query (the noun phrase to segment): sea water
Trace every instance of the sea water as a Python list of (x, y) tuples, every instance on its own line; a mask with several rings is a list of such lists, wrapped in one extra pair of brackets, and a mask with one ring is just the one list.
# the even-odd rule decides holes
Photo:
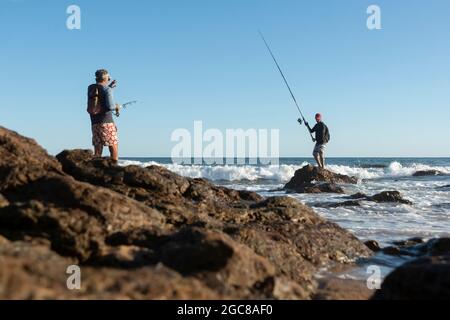
[[(346, 195), (330, 194), (287, 194), (310, 206), (319, 214), (353, 233), (361, 240), (376, 240), (383, 246), (389, 246), (396, 241), (416, 237), (427, 239), (438, 237), (450, 236), (450, 158), (328, 158), (326, 168), (333, 172), (358, 177), (358, 185), (343, 185)], [(254, 191), (264, 196), (278, 196), (287, 195), (282, 191), (273, 191), (284, 186), (294, 175), (295, 171), (307, 164), (314, 164), (314, 160), (307, 158), (281, 158), (278, 165), (185, 165), (173, 164), (170, 158), (124, 158), (119, 162), (123, 165), (133, 164), (142, 166), (161, 165), (180, 175), (193, 178), (206, 178), (216, 184), (236, 189)], [(363, 200), (361, 206), (349, 207), (327, 208), (320, 205), (325, 203), (346, 201), (345, 196), (359, 192), (369, 195), (392, 190), (398, 190), (405, 199), (409, 200), (414, 204), (410, 205), (391, 203), (377, 203)], [(386, 272), (408, 259), (408, 258), (383, 256), (374, 258), (387, 267)], [(433, 176), (413, 177), (413, 173), (425, 170), (439, 170), (443, 175)]]

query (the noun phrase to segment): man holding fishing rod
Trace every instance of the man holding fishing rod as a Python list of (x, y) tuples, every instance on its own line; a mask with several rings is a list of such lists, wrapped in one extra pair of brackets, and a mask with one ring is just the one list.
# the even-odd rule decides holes
[[(321, 114), (317, 113), (315, 117), (317, 124), (311, 129), (302, 112), (295, 96), (294, 95), (284, 74), (270, 47), (261, 31), (259, 33), (264, 43), (284, 81), (284, 82), (287, 87), (301, 117), (298, 121), (301, 125), (304, 123), (308, 130), (312, 140), (316, 143), (314, 148), (313, 155), (319, 167), (323, 169), (325, 166), (324, 151), (326, 143), (328, 143), (330, 139), (329, 131), (326, 125), (322, 122), (322, 118)], [(315, 139), (311, 134), (315, 132), (316, 134)]]
[(111, 81), (108, 71), (104, 69), (100, 69), (95, 72), (96, 84), (93, 84), (88, 87), (88, 106), (87, 110), (90, 115), (92, 130), (92, 142), (94, 146), (95, 157), (102, 157), (103, 147), (105, 146), (109, 147), (110, 156), (113, 161), (118, 161), (118, 139), (117, 128), (113, 120), (112, 111), (115, 111), (116, 116), (119, 116), (120, 105), (115, 103), (114, 101), (112, 89), (116, 87), (116, 80)]
[[(315, 138), (312, 140), (316, 142), (313, 152), (313, 156), (317, 163), (320, 168), (325, 168), (325, 160), (324, 155), (325, 145), (329, 142), (330, 138), (330, 134), (328, 128), (322, 121), (322, 116), (319, 112), (315, 116), (316, 124), (312, 129), (307, 121), (305, 124), (307, 128), (308, 128), (311, 134), (315, 132)], [(300, 119), (297, 121), (302, 125), (302, 120)]]

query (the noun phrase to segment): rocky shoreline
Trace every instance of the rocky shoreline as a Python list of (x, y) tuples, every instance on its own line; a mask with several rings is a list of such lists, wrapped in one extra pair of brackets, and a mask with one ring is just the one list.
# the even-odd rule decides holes
[[(157, 165), (145, 168), (137, 166), (121, 167), (106, 159), (93, 159), (90, 150), (66, 150), (53, 158), (33, 140), (0, 127), (0, 299), (342, 299), (371, 298), (375, 292), (356, 284), (318, 281), (315, 275), (324, 268), (351, 268), (360, 259), (367, 259), (375, 253), (349, 232), (319, 216), (310, 208), (289, 197), (264, 198), (253, 192), (239, 191), (217, 186), (206, 180), (185, 178)], [(343, 192), (340, 183), (356, 183), (354, 178), (335, 175), (306, 168), (285, 189), (290, 192)], [(398, 290), (398, 283), (410, 269), (402, 266), (387, 278), (376, 298), (408, 298), (403, 287)], [(449, 280), (449, 272), (442, 271), (442, 266), (449, 266), (448, 249), (413, 267), (427, 273), (436, 271), (439, 278)], [(68, 290), (66, 269), (70, 265), (79, 265), (82, 271), (82, 290)], [(436, 284), (430, 294), (449, 293)], [(325, 182), (317, 186), (316, 181), (321, 179)]]

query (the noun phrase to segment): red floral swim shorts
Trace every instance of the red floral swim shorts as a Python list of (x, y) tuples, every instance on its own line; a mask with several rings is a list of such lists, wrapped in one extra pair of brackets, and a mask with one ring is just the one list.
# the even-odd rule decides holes
[(101, 124), (92, 124), (92, 142), (94, 146), (97, 145), (108, 146), (113, 146), (118, 144), (118, 139), (117, 128), (114, 123), (105, 123)]

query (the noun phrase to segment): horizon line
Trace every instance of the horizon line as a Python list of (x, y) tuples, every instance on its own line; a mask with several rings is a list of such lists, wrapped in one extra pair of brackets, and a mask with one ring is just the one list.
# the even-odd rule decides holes
[[(341, 159), (350, 158), (369, 159), (373, 158), (380, 159), (418, 159), (422, 158), (433, 159), (450, 159), (450, 156), (327, 156), (326, 159)], [(128, 159), (132, 158), (135, 159), (144, 158), (167, 159), (171, 159), (171, 156), (122, 156), (118, 159)], [(288, 159), (296, 158), (315, 159), (311, 156), (280, 156), (279, 159)], [(250, 159), (249, 157), (241, 158), (243, 157), (236, 157), (233, 159)], [(265, 159), (271, 159), (269, 158), (262, 158)], [(195, 157), (190, 157), (193, 159)], [(251, 159), (255, 159), (255, 158), (251, 158)], [(226, 159), (226, 157), (223, 158)]]

